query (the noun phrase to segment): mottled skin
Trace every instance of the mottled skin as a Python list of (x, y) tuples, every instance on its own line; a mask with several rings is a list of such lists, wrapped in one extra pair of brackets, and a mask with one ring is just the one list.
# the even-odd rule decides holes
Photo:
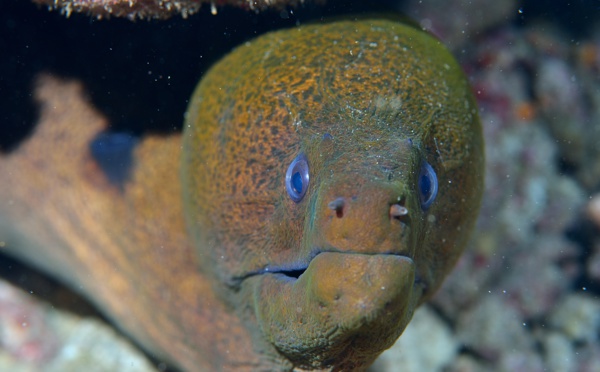
[[(475, 105), (467, 83), (453, 58), (436, 39), (417, 29), (389, 20), (346, 21), (269, 34), (235, 50), (211, 70), (199, 85), (191, 100), (184, 135), (183, 186), (187, 219), (204, 272), (210, 273), (219, 294), (237, 309), (252, 304), (241, 317), (262, 336), (295, 365), (305, 368), (340, 367), (347, 370), (366, 366), (383, 350), (392, 345), (412, 316), (415, 307), (431, 295), (461, 253), (478, 209), (481, 192), (483, 159), (481, 133)], [(300, 152), (304, 152), (310, 165), (310, 184), (307, 195), (298, 205), (287, 196), (284, 186), (285, 169)], [(435, 168), (440, 184), (438, 199), (426, 212), (421, 209), (416, 190), (417, 178), (423, 158)], [(390, 207), (396, 203), (408, 208), (409, 214), (400, 219), (390, 217)], [(340, 197), (346, 201), (342, 214), (327, 205)], [(297, 279), (284, 273), (291, 269), (308, 269)]]
[[(207, 73), (190, 101), (182, 140), (179, 136), (146, 138), (134, 151), (135, 166), (130, 178), (121, 188), (110, 184), (89, 155), (89, 141), (105, 126), (104, 119), (80, 98), (79, 88), (43, 77), (36, 97), (42, 104), (41, 122), (33, 138), (0, 161), (0, 173), (10, 176), (0, 186), (0, 237), (8, 252), (47, 270), (86, 294), (111, 318), (149, 350), (187, 370), (277, 370), (310, 369), (352, 370), (365, 368), (402, 333), (415, 308), (435, 291), (462, 251), (477, 213), (482, 189), (483, 145), (476, 107), (466, 81), (455, 61), (436, 39), (412, 27), (386, 20), (362, 20), (307, 26), (268, 34), (236, 49)], [(287, 196), (284, 178), (289, 163), (302, 151), (310, 165), (310, 183), (306, 196), (297, 204)], [(418, 199), (417, 176), (424, 159), (433, 166), (439, 179), (439, 195), (429, 209), (423, 210)], [(398, 217), (392, 212), (402, 205), (409, 214)], [(334, 200), (344, 200), (338, 209), (329, 204)]]

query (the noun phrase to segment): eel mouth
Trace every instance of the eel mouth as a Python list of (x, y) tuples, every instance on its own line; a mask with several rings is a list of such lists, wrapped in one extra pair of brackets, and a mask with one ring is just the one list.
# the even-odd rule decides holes
[[(269, 265), (262, 269), (248, 274), (243, 277), (241, 281), (250, 277), (267, 274), (276, 275), (289, 281), (296, 281), (307, 271), (310, 265), (316, 257), (324, 253), (337, 253), (347, 255), (387, 256), (392, 256), (401, 257), (409, 260), (414, 263), (413, 257), (405, 253), (390, 252), (386, 253), (378, 252), (368, 252), (342, 251), (334, 249), (328, 249), (326, 250), (315, 250), (308, 259), (303, 259), (289, 264), (279, 265)], [(420, 275), (415, 276), (415, 284), (420, 284), (426, 287)]]
[(293, 362), (305, 364), (308, 359), (312, 368), (328, 366), (333, 360), (344, 359), (350, 347), (353, 352), (372, 354), (390, 347), (408, 323), (421, 296), (421, 288), (416, 287), (416, 266), (412, 258), (405, 255), (388, 253), (338, 252), (325, 251), (318, 253), (303, 265), (283, 267), (269, 267), (256, 273), (245, 285), (252, 294), (255, 315), (263, 333), (279, 352)]

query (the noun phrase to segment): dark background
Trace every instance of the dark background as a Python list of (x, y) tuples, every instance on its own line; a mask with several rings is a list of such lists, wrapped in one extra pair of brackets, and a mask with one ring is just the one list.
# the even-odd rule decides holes
[[(59, 76), (76, 78), (83, 81), (94, 103), (113, 125), (112, 130), (129, 132), (136, 135), (146, 131), (168, 132), (180, 128), (188, 97), (205, 70), (217, 59), (238, 44), (268, 31), (345, 13), (380, 12), (401, 8), (403, 1), (383, 0), (379, 1), (331, 0), (324, 6), (307, 5), (292, 11), (274, 11), (257, 14), (232, 8), (221, 8), (216, 16), (211, 15), (208, 5), (185, 21), (178, 16), (166, 21), (130, 21), (116, 18), (99, 21), (92, 17), (73, 13), (69, 19), (55, 11), (51, 12), (26, 0), (0, 0), (0, 150), (8, 151), (29, 133), (36, 118), (36, 110), (31, 99), (31, 90), (34, 77), (41, 72), (51, 72)], [(600, 0), (548, 1), (529, 0), (520, 2), (524, 13), (513, 21), (519, 25), (542, 16), (562, 25), (576, 37), (587, 30), (600, 13)]]
[(291, 11), (274, 11), (257, 14), (233, 8), (221, 8), (216, 16), (210, 14), (209, 6), (203, 7), (200, 13), (184, 20), (177, 16), (165, 21), (130, 21), (116, 18), (99, 21), (92, 17), (81, 14), (72, 14), (70, 18), (23, 0), (1, 0), (0, 5), (0, 134), (0, 148), (7, 152), (28, 134), (36, 118), (36, 111), (31, 99), (32, 82), (37, 73), (46, 72), (83, 81), (94, 103), (110, 120), (113, 131), (126, 131), (136, 135), (146, 131), (166, 132), (180, 129), (188, 97), (206, 69), (214, 62), (238, 44), (270, 30), (288, 27), (332, 14), (384, 9), (384, 2), (361, 6), (358, 2), (345, 2), (343, 7), (333, 0), (327, 7), (307, 6)]

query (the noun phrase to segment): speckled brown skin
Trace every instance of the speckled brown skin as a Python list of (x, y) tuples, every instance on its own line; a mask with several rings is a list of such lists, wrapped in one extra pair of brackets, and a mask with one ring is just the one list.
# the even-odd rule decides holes
[[(184, 133), (183, 174), (184, 200), (188, 229), (193, 237), (202, 270), (212, 278), (216, 293), (239, 312), (265, 359), (288, 361), (299, 368), (363, 369), (401, 334), (416, 307), (431, 295), (454, 264), (463, 249), (479, 208), (483, 173), (483, 145), (476, 105), (460, 68), (438, 40), (417, 29), (389, 20), (338, 21), (272, 33), (241, 46), (218, 63), (201, 81), (190, 103)], [(288, 165), (302, 152), (310, 165), (310, 184), (306, 195), (298, 204), (287, 196), (284, 178)], [(437, 171), (440, 194), (428, 210), (421, 209), (416, 180), (424, 159)], [(390, 215), (394, 204), (408, 208), (408, 215), (396, 219)], [(345, 206), (335, 211), (328, 205), (341, 197)], [(299, 278), (289, 270), (306, 270)]]
[(80, 84), (43, 76), (36, 87), (35, 96), (40, 105), (40, 118), (32, 137), (11, 153), (0, 157), (0, 243), (1, 250), (43, 269), (88, 297), (110, 318), (152, 353), (187, 371), (255, 371), (260, 360), (250, 347), (250, 336), (236, 315), (215, 296), (208, 282), (200, 272), (183, 221), (179, 175), (181, 136), (146, 137), (135, 150), (136, 163), (130, 181), (122, 190), (110, 184), (90, 155), (89, 146), (91, 140), (109, 124), (87, 101)]
[[(477, 213), (482, 186), (483, 146), (475, 103), (459, 67), (439, 42), (423, 32), (391, 21), (365, 20), (306, 26), (265, 35), (236, 49), (208, 72), (190, 101), (183, 137), (146, 137), (135, 150), (132, 176), (121, 188), (110, 184), (90, 154), (89, 142), (108, 124), (85, 100), (80, 86), (43, 76), (35, 92), (42, 109), (39, 125), (31, 138), (10, 154), (0, 157), (0, 246), (8, 253), (39, 266), (78, 289), (148, 350), (188, 371), (239, 370), (287, 371), (304, 369), (353, 370), (365, 368), (400, 335), (416, 308), (434, 292), (461, 252)], [(304, 198), (296, 204), (286, 193), (284, 176), (289, 164), (300, 153), (304, 153), (310, 166), (310, 184)], [(425, 159), (436, 170), (440, 184), (438, 197), (428, 210), (421, 209), (416, 187), (418, 170)], [(331, 209), (330, 202), (343, 199), (341, 207)], [(393, 216), (401, 205), (409, 214)]]

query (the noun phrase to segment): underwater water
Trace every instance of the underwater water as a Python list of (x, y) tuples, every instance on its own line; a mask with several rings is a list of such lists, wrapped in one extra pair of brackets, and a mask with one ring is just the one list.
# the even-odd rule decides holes
[[(600, 1), (548, 2), (524, 1), (389, 1), (368, 5), (357, 2), (330, 1), (327, 5), (307, 5), (295, 11), (254, 13), (222, 7), (216, 16), (207, 8), (185, 20), (178, 17), (163, 21), (130, 21), (117, 19), (99, 21), (86, 15), (73, 14), (68, 18), (25, 1), (5, 0), (0, 5), (0, 151), (10, 153), (32, 133), (39, 111), (32, 94), (40, 73), (81, 82), (94, 107), (107, 118), (112, 132), (124, 133), (120, 146), (151, 133), (166, 134), (181, 131), (185, 109), (194, 86), (211, 64), (237, 45), (265, 32), (348, 12), (402, 10), (445, 42), (462, 65), (477, 97), (486, 145), (486, 184), (480, 216), (468, 248), (436, 296), (418, 312), (398, 343), (370, 368), (374, 371), (558, 371), (600, 371)], [(93, 307), (58, 283), (13, 258), (0, 255), (0, 322), (7, 333), (0, 333), (0, 369), (41, 368), (51, 362), (58, 371), (70, 362), (57, 356), (69, 342), (86, 346), (81, 338), (60, 336), (60, 332), (74, 332), (78, 325), (100, 329), (89, 337), (102, 333), (109, 351), (135, 360), (136, 370), (175, 369), (140, 352), (111, 329)], [(78, 318), (55, 327), (63, 311)], [(107, 371), (119, 365), (115, 361), (105, 362)], [(92, 358), (80, 347), (83, 361)]]

